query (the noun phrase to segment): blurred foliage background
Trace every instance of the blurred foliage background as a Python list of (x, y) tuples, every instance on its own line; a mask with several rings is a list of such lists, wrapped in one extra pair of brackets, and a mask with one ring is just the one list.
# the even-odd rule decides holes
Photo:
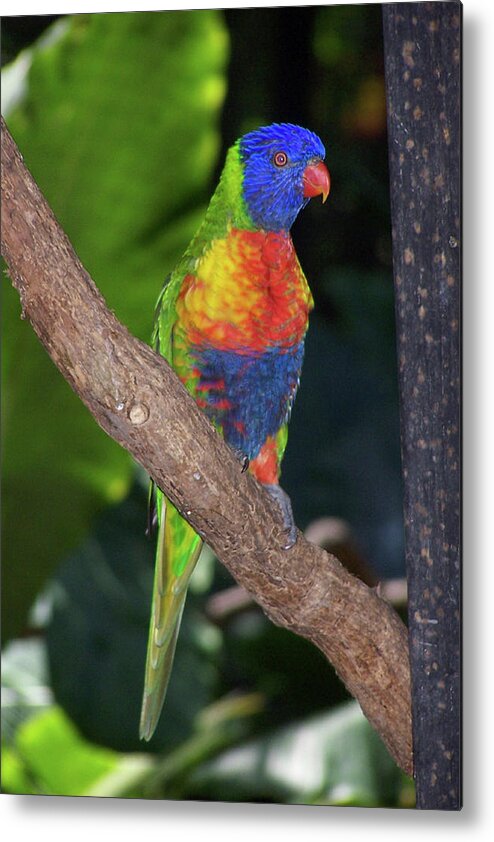
[[(110, 307), (137, 337), (150, 339), (154, 305), (163, 281), (195, 230), (214, 187), (228, 146), (245, 131), (273, 121), (295, 122), (315, 130), (326, 144), (333, 191), (325, 208), (313, 201), (294, 225), (293, 238), (315, 297), (301, 386), (293, 414), (281, 481), (292, 498), (297, 523), (318, 541), (339, 545), (340, 556), (370, 582), (403, 575), (402, 513), (384, 89), (380, 5), (371, 5), (3, 18), (2, 23), (2, 110), (27, 164)], [(2, 700), (3, 788), (6, 792), (381, 806), (412, 806), (414, 792), (324, 659), (310, 644), (271, 624), (242, 593), (207, 548), (193, 577), (166, 706), (154, 739), (146, 746), (137, 739), (154, 550), (145, 534), (147, 481), (128, 455), (105, 436), (56, 370), (21, 315), (17, 293), (3, 279), (3, 617)]]

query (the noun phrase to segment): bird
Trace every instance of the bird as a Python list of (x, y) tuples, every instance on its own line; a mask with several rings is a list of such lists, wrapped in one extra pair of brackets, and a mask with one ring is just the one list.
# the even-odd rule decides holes
[[(313, 298), (289, 234), (296, 217), (312, 197), (321, 196), (324, 203), (330, 191), (330, 174), (324, 162), (326, 153), (321, 139), (312, 131), (290, 123), (274, 123), (246, 133), (229, 148), (221, 174), (200, 227), (164, 285), (157, 302), (152, 342), (155, 351), (164, 356), (194, 399), (238, 458), (240, 471), (249, 471), (265, 488), (279, 507), (283, 523), (283, 547), (288, 550), (296, 541), (297, 534), (289, 498), (279, 484), (280, 466), (287, 442), (287, 426), (300, 379), (309, 313), (313, 307)], [(157, 487), (151, 483), (148, 529), (157, 529), (154, 581), (139, 733), (142, 740), (150, 740), (157, 726), (167, 690), (188, 584), (201, 552), (203, 540)]]

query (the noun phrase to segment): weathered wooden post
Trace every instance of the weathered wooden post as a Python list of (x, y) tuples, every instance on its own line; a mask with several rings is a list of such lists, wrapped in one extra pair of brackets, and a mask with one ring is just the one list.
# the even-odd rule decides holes
[(460, 275), (460, 89), (461, 5), (457, 2), (383, 4), (384, 43), (387, 94), (390, 179), (400, 389), (406, 549), (409, 596), (409, 636), (412, 677), (414, 747), (414, 772), (419, 809), (461, 809), (460, 624)]

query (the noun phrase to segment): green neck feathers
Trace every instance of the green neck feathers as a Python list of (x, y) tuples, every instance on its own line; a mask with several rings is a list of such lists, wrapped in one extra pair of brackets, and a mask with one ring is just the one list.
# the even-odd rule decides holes
[(224, 166), (218, 184), (209, 204), (204, 220), (195, 237), (193, 243), (198, 245), (226, 236), (229, 227), (252, 231), (256, 228), (247, 210), (242, 191), (243, 171), (239, 150), (239, 141), (229, 149)]

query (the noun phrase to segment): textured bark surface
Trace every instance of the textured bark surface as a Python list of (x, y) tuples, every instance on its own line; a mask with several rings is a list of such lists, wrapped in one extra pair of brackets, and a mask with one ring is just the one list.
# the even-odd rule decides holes
[(461, 6), (457, 3), (418, 3), (383, 5), (393, 238), (400, 389), (410, 644), (412, 676), (415, 774), (418, 808), (458, 810), (461, 806), (460, 743), (460, 398), (460, 70)]
[(371, 589), (347, 572), (336, 558), (304, 540), (301, 534), (291, 551), (283, 551), (280, 519), (271, 499), (249, 474), (242, 474), (239, 463), (197, 407), (165, 360), (135, 338), (116, 320), (77, 257), (27, 170), (9, 133), (2, 122), (2, 249), (14, 284), (20, 294), (23, 311), (54, 362), (104, 430), (131, 453), (208, 543), (239, 583), (250, 592), (271, 620), (311, 640), (323, 651), (399, 765), (410, 774), (412, 769), (410, 685), (406, 628), (394, 610)]

